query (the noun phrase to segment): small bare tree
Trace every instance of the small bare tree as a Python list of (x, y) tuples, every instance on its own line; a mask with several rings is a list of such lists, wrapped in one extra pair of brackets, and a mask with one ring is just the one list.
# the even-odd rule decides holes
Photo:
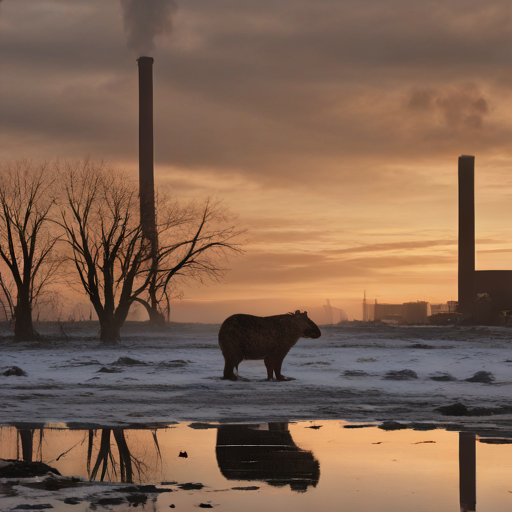
[(114, 342), (120, 339), (120, 331), (134, 300), (147, 288), (150, 276), (150, 254), (149, 245), (143, 238), (140, 224), (137, 187), (127, 176), (102, 162), (97, 165), (87, 159), (74, 163), (65, 163), (61, 173), (64, 190), (59, 224), (63, 227), (70, 250), (68, 258), (76, 270), (81, 286), (88, 296), (100, 320), (100, 339), (104, 342)]
[(6, 320), (10, 321), (14, 320), (15, 310), (15, 284), (11, 274), (10, 273), (0, 272), (0, 306), (6, 319)]
[(51, 256), (58, 238), (52, 227), (52, 214), (56, 204), (53, 170), (49, 164), (34, 165), (24, 159), (4, 165), (0, 170), (0, 257), (6, 264), (15, 284), (16, 294), (16, 303), (14, 307), (14, 330), (15, 340), (20, 341), (34, 340), (38, 337), (33, 327), (32, 310), (34, 303), (58, 268), (59, 261)]
[(179, 287), (186, 281), (194, 280), (203, 283), (207, 281), (220, 281), (228, 270), (226, 266), (229, 256), (242, 253), (243, 237), (246, 231), (239, 226), (236, 217), (218, 201), (208, 198), (201, 203), (193, 202), (183, 204), (171, 198), (159, 196), (157, 202), (158, 220), (157, 224), (158, 236), (158, 248), (152, 262), (151, 275), (148, 287), (143, 295), (135, 299), (146, 308), (152, 323), (163, 323), (166, 315), (169, 320), (171, 298), (181, 297)]

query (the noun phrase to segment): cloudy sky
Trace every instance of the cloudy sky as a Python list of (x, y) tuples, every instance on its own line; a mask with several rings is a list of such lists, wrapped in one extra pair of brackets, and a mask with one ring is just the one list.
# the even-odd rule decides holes
[(186, 305), (179, 306), (188, 320), (213, 311), (249, 308), (260, 314), (280, 313), (282, 308), (320, 306), (328, 297), (334, 306), (345, 308), (351, 317), (360, 317), (363, 291), (381, 302), (415, 300), (444, 301), (456, 298), (457, 157), (463, 153), (477, 156), (477, 269), (512, 269), (512, 200), (512, 5), (506, 0), (279, 0), (175, 0), (0, 0), (0, 161), (22, 158), (106, 158), (136, 175), (138, 162), (137, 56), (154, 56), (156, 180), (184, 198), (215, 195), (240, 216), (251, 237), (244, 256), (230, 262), (231, 270), (223, 284), (185, 289)]

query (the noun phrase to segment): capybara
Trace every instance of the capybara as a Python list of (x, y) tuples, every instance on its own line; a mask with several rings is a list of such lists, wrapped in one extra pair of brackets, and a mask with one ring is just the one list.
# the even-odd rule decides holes
[(298, 309), (295, 313), (265, 317), (260, 317), (243, 314), (236, 314), (226, 319), (221, 326), (218, 337), (219, 345), (225, 360), (223, 379), (237, 380), (238, 378), (234, 371), (243, 360), (258, 360), (263, 359), (267, 370), (268, 380), (272, 380), (274, 372), (277, 381), (292, 380), (281, 375), (281, 368), (284, 357), (301, 337), (315, 339), (321, 337), (321, 331), (315, 323), (309, 319), (306, 312), (301, 313)]

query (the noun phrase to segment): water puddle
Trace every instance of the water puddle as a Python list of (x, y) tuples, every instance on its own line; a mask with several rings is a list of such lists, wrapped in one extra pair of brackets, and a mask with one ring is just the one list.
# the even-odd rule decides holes
[[(43, 462), (56, 469), (63, 477), (38, 476), (27, 479), (0, 479), (0, 510), (43, 510), (66, 511), (111, 510), (117, 512), (139, 510), (160, 511), (212, 508), (225, 511), (291, 510), (295, 511), (330, 510), (444, 512), (460, 510), (504, 512), (512, 510), (512, 445), (504, 440), (481, 438), (470, 433), (451, 432), (439, 429), (426, 431), (406, 430), (386, 431), (376, 427), (350, 428), (355, 426), (338, 421), (238, 425), (215, 425), (183, 423), (152, 428), (71, 429), (64, 425), (50, 425), (38, 430), (26, 426), (0, 427), (0, 458)], [(82, 480), (66, 478), (74, 476)]]

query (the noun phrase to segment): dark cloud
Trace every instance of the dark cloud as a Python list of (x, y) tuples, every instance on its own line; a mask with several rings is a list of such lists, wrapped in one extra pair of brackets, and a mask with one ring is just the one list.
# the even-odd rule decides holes
[(155, 49), (155, 41), (156, 36), (170, 33), (172, 26), (172, 15), (175, 10), (175, 4), (173, 0), (121, 0), (123, 15), (124, 26), (127, 36), (127, 41), (128, 47), (141, 55), (146, 55)]

